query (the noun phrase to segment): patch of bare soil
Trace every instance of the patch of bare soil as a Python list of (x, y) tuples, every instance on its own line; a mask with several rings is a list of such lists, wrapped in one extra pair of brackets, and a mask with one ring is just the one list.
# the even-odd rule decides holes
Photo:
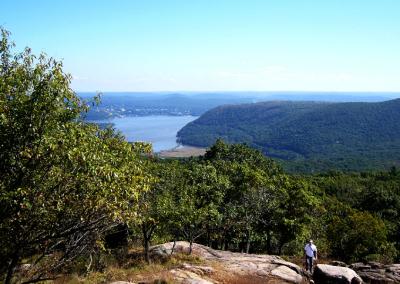
[(183, 158), (201, 156), (205, 154), (206, 150), (205, 148), (201, 148), (188, 146), (181, 146), (183, 147), (179, 147), (169, 150), (162, 151), (158, 153), (158, 156), (162, 158)]

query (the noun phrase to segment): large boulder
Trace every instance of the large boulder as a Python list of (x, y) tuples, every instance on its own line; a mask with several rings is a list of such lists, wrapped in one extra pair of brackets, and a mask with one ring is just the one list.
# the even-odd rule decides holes
[(297, 283), (299, 284), (303, 282), (303, 277), (292, 269), (287, 266), (281, 265), (274, 269), (270, 272), (271, 275), (282, 279), (291, 283)]
[(349, 268), (324, 264), (318, 264), (315, 269), (313, 275), (313, 279), (316, 284), (358, 284), (363, 282), (360, 276), (353, 270)]
[(367, 263), (355, 263), (350, 265), (350, 268), (354, 269), (362, 279), (363, 279), (365, 283), (378, 284), (387, 284), (400, 283), (400, 264), (383, 265), (383, 264), (376, 262), (369, 262)]

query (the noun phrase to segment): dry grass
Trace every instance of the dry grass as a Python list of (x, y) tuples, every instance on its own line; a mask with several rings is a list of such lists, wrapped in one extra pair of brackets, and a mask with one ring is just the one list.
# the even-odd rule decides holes
[(150, 264), (147, 264), (143, 259), (142, 254), (137, 254), (135, 250), (132, 249), (122, 265), (117, 262), (110, 264), (101, 272), (92, 272), (85, 276), (80, 276), (76, 274), (68, 275), (61, 277), (53, 282), (57, 284), (76, 284), (87, 283), (91, 284), (100, 283), (108, 283), (114, 281), (127, 281), (137, 283), (143, 282), (150, 283), (174, 283), (173, 279), (169, 272), (171, 269), (180, 267), (184, 263), (199, 265), (204, 264), (203, 260), (196, 256), (183, 254), (176, 254), (164, 261), (154, 261)]
[(166, 268), (158, 265), (148, 265), (145, 269), (141, 270), (137, 269), (125, 269), (113, 267), (110, 267), (105, 271), (101, 273), (99, 272), (93, 272), (88, 275), (84, 277), (76, 275), (71, 275), (62, 277), (54, 281), (54, 283), (59, 284), (78, 284), (86, 283), (90, 284), (103, 283), (108, 283), (114, 281), (125, 281), (137, 283), (139, 282), (154, 283), (173, 283), (173, 280)]

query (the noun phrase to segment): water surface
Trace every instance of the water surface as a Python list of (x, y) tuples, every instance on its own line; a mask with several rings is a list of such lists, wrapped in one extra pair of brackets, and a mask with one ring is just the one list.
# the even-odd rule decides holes
[(176, 135), (179, 130), (188, 123), (196, 119), (196, 116), (171, 116), (161, 115), (159, 116), (147, 116), (137, 117), (131, 116), (119, 118), (115, 118), (105, 121), (97, 121), (100, 122), (109, 122), (113, 123), (115, 128), (121, 131), (129, 142), (140, 141), (152, 142), (154, 152), (158, 152), (162, 150), (167, 150), (172, 149), (178, 146), (176, 142)]

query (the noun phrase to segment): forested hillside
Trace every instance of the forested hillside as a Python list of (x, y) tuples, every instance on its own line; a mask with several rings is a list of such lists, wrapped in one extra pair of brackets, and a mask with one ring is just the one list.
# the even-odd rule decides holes
[(400, 99), (376, 103), (340, 103), (294, 102), (282, 101), (240, 105), (222, 106), (209, 111), (183, 128), (178, 134), (179, 141), (184, 144), (196, 146), (209, 146), (219, 138), (231, 143), (246, 143), (260, 150), (268, 156), (280, 159), (287, 169), (294, 171), (318, 171), (331, 169), (356, 170), (380, 169), (399, 164), (400, 154)]

